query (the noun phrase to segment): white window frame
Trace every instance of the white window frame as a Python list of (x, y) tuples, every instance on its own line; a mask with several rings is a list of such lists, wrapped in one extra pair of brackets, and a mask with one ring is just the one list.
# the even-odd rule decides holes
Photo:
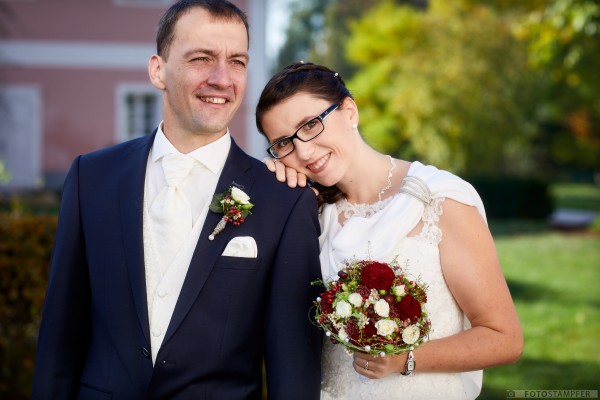
[(0, 122), (0, 154), (11, 177), (8, 183), (0, 183), (0, 187), (4, 187), (20, 189), (35, 189), (41, 187), (43, 183), (41, 168), (43, 101), (42, 89), (37, 85), (24, 84), (20, 85), (0, 85)]
[[(162, 93), (151, 84), (133, 83), (122, 83), (117, 85), (116, 92), (116, 99), (115, 103), (116, 107), (116, 129), (117, 141), (122, 142), (151, 133), (158, 125), (162, 119)], [(154, 102), (150, 109), (145, 110), (143, 102), (136, 105), (140, 108), (133, 111), (138, 114), (132, 128), (129, 119), (130, 106), (128, 103), (128, 97), (132, 95), (140, 97), (147, 96), (151, 96), (155, 98)], [(154, 117), (149, 121), (144, 121), (145, 117), (142, 115), (148, 112)]]

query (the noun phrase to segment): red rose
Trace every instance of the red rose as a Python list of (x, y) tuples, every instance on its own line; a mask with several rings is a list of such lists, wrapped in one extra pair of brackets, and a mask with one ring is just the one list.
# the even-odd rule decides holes
[(411, 322), (416, 322), (422, 315), (421, 304), (415, 298), (410, 295), (405, 295), (401, 300), (393, 305), (395, 313), (401, 321), (408, 320)]
[(395, 275), (392, 269), (387, 264), (376, 262), (369, 262), (363, 267), (361, 275), (362, 285), (363, 285), (370, 289), (383, 290), (389, 290), (395, 279)]

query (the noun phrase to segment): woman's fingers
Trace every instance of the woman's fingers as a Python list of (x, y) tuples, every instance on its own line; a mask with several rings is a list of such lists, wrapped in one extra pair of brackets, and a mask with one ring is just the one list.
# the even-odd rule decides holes
[(306, 187), (307, 183), (307, 178), (305, 174), (301, 173), (290, 167), (286, 167), (283, 163), (278, 160), (268, 157), (264, 159), (263, 158), (263, 162), (271, 172), (274, 172), (278, 181), (282, 182), (286, 182), (290, 188), (294, 188), (298, 186), (302, 187)]

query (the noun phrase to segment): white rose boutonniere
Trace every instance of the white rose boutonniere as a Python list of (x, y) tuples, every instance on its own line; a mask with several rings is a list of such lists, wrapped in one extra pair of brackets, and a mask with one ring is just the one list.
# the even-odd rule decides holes
[(249, 199), (250, 201), (250, 198), (245, 192), (238, 188), (232, 185), (231, 190), (231, 197), (235, 202), (240, 204), (241, 205), (248, 205), (250, 204)]
[(225, 227), (227, 222), (232, 222), (234, 226), (238, 226), (245, 221), (246, 217), (252, 213), (250, 211), (253, 206), (253, 204), (249, 202), (250, 198), (243, 190), (235, 186), (231, 186), (229, 189), (222, 193), (215, 194), (209, 207), (212, 212), (224, 214), (223, 216), (209, 237), (209, 240), (214, 240), (214, 237), (222, 231)]

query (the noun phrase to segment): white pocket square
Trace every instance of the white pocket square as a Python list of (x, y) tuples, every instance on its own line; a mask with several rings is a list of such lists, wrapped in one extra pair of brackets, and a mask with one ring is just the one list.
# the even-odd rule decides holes
[(252, 258), (257, 258), (257, 246), (255, 241), (253, 237), (248, 236), (234, 237), (227, 245), (222, 255), (225, 256), (237, 257)]

